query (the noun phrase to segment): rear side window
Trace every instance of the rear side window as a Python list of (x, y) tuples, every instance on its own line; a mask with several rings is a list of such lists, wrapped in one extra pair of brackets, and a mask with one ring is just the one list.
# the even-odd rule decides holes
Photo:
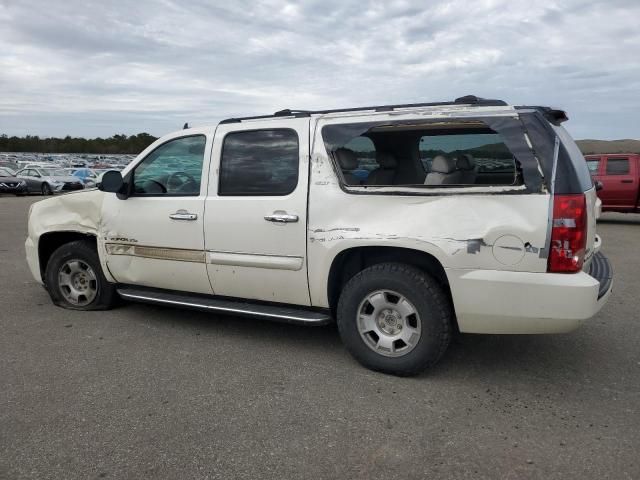
[(606, 165), (606, 175), (625, 175), (629, 174), (629, 158), (608, 158)]
[[(324, 126), (322, 132), (328, 153), (332, 155), (341, 171), (344, 183), (348, 185), (377, 186), (414, 186), (437, 187), (443, 186), (522, 185), (521, 166), (501, 134), (487, 126), (483, 121), (462, 120), (419, 123), (365, 124), (337, 124)], [(524, 135), (520, 133), (521, 139), (524, 144)]]
[[(433, 172), (433, 159), (439, 156), (451, 157), (459, 161), (462, 156), (473, 163), (466, 167), (471, 170), (475, 169), (475, 174), (463, 175), (460, 180), (460, 184), (497, 185), (510, 185), (515, 183), (517, 174), (516, 163), (513, 155), (505, 144), (501, 136), (497, 133), (464, 133), (462, 134), (434, 135), (421, 137), (419, 147), (421, 162), (426, 172)], [(456, 164), (460, 171), (461, 165)]]
[(370, 138), (363, 136), (359, 136), (352, 139), (345, 144), (344, 148), (352, 150), (354, 152), (358, 162), (356, 168), (351, 171), (351, 174), (358, 180), (362, 182), (366, 181), (369, 177), (370, 173), (378, 168), (379, 166), (376, 160), (376, 150), (375, 146)]
[(282, 196), (294, 192), (298, 182), (299, 148), (297, 132), (290, 129), (266, 129), (228, 133), (225, 137), (222, 150), (218, 194), (222, 196)]

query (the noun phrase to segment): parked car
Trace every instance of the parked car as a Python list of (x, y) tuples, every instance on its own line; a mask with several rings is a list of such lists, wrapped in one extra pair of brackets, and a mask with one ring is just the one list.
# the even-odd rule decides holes
[(19, 161), (19, 164), (21, 164), (20, 168), (22, 169), (33, 168), (58, 168), (57, 165), (51, 163), (53, 162), (39, 162), (23, 161)]
[(0, 175), (7, 176), (14, 176), (16, 175), (16, 171), (10, 168), (0, 166)]
[(12, 194), (19, 195), (27, 192), (27, 188), (26, 182), (22, 179), (15, 177), (15, 175), (9, 168), (0, 167), (0, 194)]
[(0, 168), (3, 168), (8, 169), (13, 172), (14, 175), (15, 173), (18, 168), (17, 164), (15, 162), (2, 160), (1, 162), (0, 160)]
[(86, 188), (92, 188), (96, 186), (97, 180), (97, 175), (95, 171), (89, 168), (84, 167), (82, 168), (71, 168), (67, 170), (70, 174), (80, 179)]
[(80, 190), (84, 188), (83, 183), (77, 178), (69, 174), (64, 169), (58, 168), (47, 168), (33, 167), (31, 168), (25, 168), (17, 172), (16, 176), (26, 181), (27, 187), (29, 193), (40, 193), (43, 195), (50, 195), (57, 192)]
[(601, 184), (598, 195), (602, 202), (602, 210), (626, 213), (640, 213), (640, 154), (604, 154), (602, 155), (589, 155), (585, 156), (589, 169), (594, 180)]
[(16, 172), (16, 170), (15, 169), (5, 165), (0, 165), (0, 171), (11, 176), (15, 176)]
[[(347, 349), (366, 367), (393, 374), (411, 375), (435, 364), (445, 352), (453, 331), (500, 334), (566, 332), (576, 328), (604, 306), (612, 289), (612, 273), (596, 232), (595, 210), (597, 196), (583, 156), (561, 123), (567, 118), (563, 111), (534, 106), (509, 106), (505, 102), (468, 96), (446, 103), (401, 105), (318, 111), (284, 110), (268, 116), (228, 119), (215, 126), (182, 130), (155, 141), (121, 172), (105, 172), (98, 189), (37, 202), (30, 211), (26, 255), (33, 277), (45, 286), (56, 305), (75, 310), (107, 309), (120, 297), (130, 300), (309, 325), (321, 325), (335, 320)], [(352, 173), (373, 160), (377, 165), (364, 180)]]

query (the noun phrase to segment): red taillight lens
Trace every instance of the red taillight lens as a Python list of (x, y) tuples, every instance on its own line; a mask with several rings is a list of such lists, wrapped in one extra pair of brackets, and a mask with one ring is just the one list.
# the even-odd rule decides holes
[(548, 261), (548, 272), (559, 273), (573, 273), (582, 270), (586, 246), (587, 224), (586, 199), (584, 194), (576, 195), (554, 195), (553, 218), (550, 251)]

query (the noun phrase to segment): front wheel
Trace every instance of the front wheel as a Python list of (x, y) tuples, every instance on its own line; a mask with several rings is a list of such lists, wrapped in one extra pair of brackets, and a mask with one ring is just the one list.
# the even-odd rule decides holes
[(41, 187), (41, 194), (44, 196), (50, 195), (53, 193), (50, 186), (46, 183), (43, 183)]
[(449, 344), (452, 331), (452, 311), (449, 300), (438, 283), (431, 277), (420, 270), (408, 265), (392, 263), (385, 263), (372, 266), (358, 273), (346, 284), (340, 297), (337, 312), (337, 321), (341, 338), (352, 355), (362, 364), (371, 369), (401, 376), (415, 375), (432, 366), (441, 358)]
[(45, 271), (45, 283), (52, 300), (56, 305), (73, 310), (98, 310), (109, 309), (115, 304), (117, 297), (115, 286), (107, 281), (102, 271), (98, 255), (94, 248), (86, 241), (75, 241), (63, 245), (53, 252), (50, 258)]

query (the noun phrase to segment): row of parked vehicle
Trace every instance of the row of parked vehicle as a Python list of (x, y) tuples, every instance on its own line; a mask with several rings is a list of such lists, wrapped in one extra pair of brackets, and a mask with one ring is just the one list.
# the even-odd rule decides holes
[(64, 168), (53, 166), (28, 165), (17, 171), (9, 167), (0, 166), (0, 193), (19, 195), (33, 193), (39, 193), (43, 195), (51, 195), (55, 193), (72, 191), (95, 187), (99, 178), (106, 170), (96, 170), (88, 168)]

